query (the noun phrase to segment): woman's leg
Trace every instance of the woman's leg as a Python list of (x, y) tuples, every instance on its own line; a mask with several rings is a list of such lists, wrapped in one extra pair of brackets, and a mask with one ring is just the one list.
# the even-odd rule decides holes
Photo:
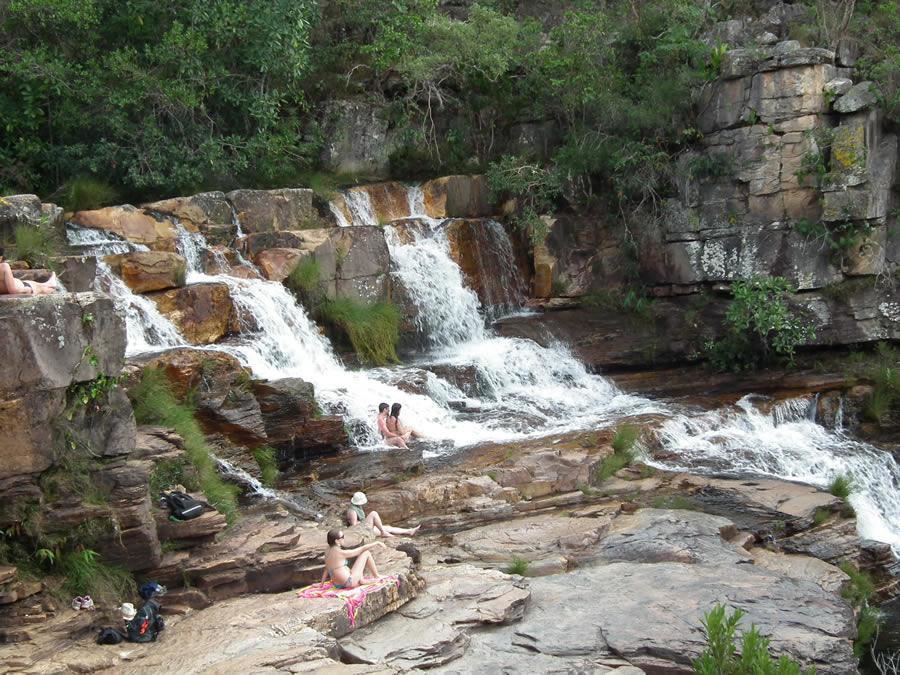
[(385, 439), (387, 444), (396, 447), (403, 449), (408, 449), (405, 440), (401, 437), (392, 437)]
[(373, 576), (378, 577), (378, 571), (370, 551), (366, 551), (357, 557), (352, 566), (350, 572), (352, 579), (352, 583), (347, 587), (354, 587), (358, 586), (364, 577), (367, 570)]
[(376, 511), (372, 511), (367, 514), (365, 522), (367, 526), (376, 530), (383, 536), (390, 536), (385, 530), (379, 515)]
[(418, 526), (414, 528), (401, 528), (385, 525), (384, 524), (383, 528), (386, 532), (393, 535), (410, 536), (415, 535), (421, 526)]

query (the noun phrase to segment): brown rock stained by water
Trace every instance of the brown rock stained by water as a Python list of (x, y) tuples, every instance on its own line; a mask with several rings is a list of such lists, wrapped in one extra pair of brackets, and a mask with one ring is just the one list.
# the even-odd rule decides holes
[(490, 193), (486, 178), (479, 175), (470, 176), (462, 175), (440, 177), (422, 184), (425, 212), (431, 218), (455, 217), (460, 218), (474, 218), (491, 216), (494, 212), (490, 199)]
[(156, 217), (129, 205), (121, 205), (86, 211), (77, 211), (72, 218), (72, 222), (83, 227), (104, 230), (115, 234), (132, 243), (145, 245), (156, 250), (174, 251), (178, 235), (173, 221), (163, 216)]
[(147, 252), (134, 252), (113, 256), (107, 256), (106, 261), (110, 266), (135, 293), (144, 293), (175, 288), (184, 286), (187, 269), (185, 260), (180, 254), (160, 251), (151, 251)]
[(239, 332), (240, 328), (237, 312), (231, 299), (228, 286), (222, 282), (196, 284), (173, 290), (147, 294), (155, 303), (160, 312), (173, 322), (187, 341), (193, 344), (212, 344), (229, 334)]

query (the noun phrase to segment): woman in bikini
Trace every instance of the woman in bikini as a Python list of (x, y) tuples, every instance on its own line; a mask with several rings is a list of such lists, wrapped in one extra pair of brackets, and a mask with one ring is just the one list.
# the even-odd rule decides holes
[[(358, 587), (363, 580), (365, 572), (369, 572), (370, 576), (377, 578), (379, 574), (370, 550), (378, 546), (385, 547), (384, 543), (379, 541), (370, 543), (351, 549), (342, 548), (341, 543), (344, 538), (344, 533), (339, 530), (330, 530), (327, 534), (328, 547), (325, 554), (325, 564), (322, 577), (322, 583), (330, 577), (336, 588), (341, 589)], [(348, 559), (356, 557), (351, 567)]]
[(4, 261), (4, 250), (0, 247), (0, 294), (13, 294), (38, 295), (51, 294), (58, 290), (58, 281), (54, 272), (48, 281), (43, 283), (16, 279), (13, 275), (10, 265)]
[(399, 528), (383, 524), (383, 523), (377, 511), (372, 511), (367, 514), (362, 507), (367, 503), (367, 496), (362, 492), (357, 492), (352, 496), (350, 506), (345, 515), (347, 522), (351, 527), (361, 522), (366, 524), (370, 528), (374, 529), (379, 535), (384, 537), (403, 536), (414, 536), (418, 531), (421, 525), (414, 528)]
[(386, 444), (403, 449), (409, 449), (404, 439), (399, 435), (389, 429), (387, 424), (389, 408), (387, 403), (380, 403), (378, 409), (378, 415), (376, 421), (379, 432), (384, 440)]
[(422, 434), (414, 429), (407, 427), (400, 423), (399, 418), (400, 411), (402, 407), (401, 404), (395, 402), (391, 407), (390, 414), (386, 420), (386, 425), (389, 431), (397, 436), (407, 443), (413, 438), (418, 439), (425, 438)]

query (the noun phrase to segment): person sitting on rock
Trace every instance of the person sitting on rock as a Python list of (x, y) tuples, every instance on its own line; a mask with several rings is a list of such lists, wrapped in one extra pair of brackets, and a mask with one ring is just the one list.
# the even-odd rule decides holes
[(412, 438), (421, 439), (425, 437), (422, 434), (411, 427), (407, 427), (400, 423), (399, 418), (399, 414), (402, 407), (401, 404), (395, 402), (391, 407), (390, 414), (386, 420), (386, 425), (389, 431), (402, 439), (407, 444)]
[(362, 492), (356, 492), (351, 499), (351, 505), (346, 514), (346, 518), (349, 525), (353, 526), (360, 522), (364, 522), (368, 527), (376, 530), (380, 536), (387, 537), (393, 537), (397, 535), (406, 536), (414, 536), (418, 531), (420, 526), (413, 528), (400, 528), (384, 525), (377, 511), (372, 511), (367, 515), (362, 507), (367, 503), (367, 496)]
[(22, 280), (16, 279), (13, 275), (10, 265), (4, 261), (4, 250), (0, 247), (0, 294), (13, 294), (38, 295), (51, 294), (58, 290), (59, 283), (54, 272), (47, 282), (41, 282)]
[(387, 420), (389, 411), (389, 407), (387, 403), (380, 403), (378, 409), (377, 424), (380, 434), (387, 444), (396, 447), (404, 449), (409, 449), (404, 439), (398, 434), (390, 430), (387, 425)]
[[(360, 585), (367, 571), (372, 578), (378, 578), (379, 574), (370, 550), (377, 546), (386, 546), (381, 542), (374, 542), (351, 549), (344, 549), (340, 543), (344, 538), (344, 533), (339, 530), (330, 530), (327, 534), (327, 541), (328, 547), (325, 554), (325, 564), (322, 577), (323, 583), (330, 577), (336, 589), (353, 588)], [(351, 568), (349, 558), (356, 558)]]

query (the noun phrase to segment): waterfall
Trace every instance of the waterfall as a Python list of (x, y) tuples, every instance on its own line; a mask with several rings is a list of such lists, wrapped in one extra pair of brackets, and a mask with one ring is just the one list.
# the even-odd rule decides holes
[(663, 423), (656, 434), (668, 459), (663, 462), (652, 460), (648, 463), (670, 470), (701, 472), (735, 476), (760, 475), (805, 483), (826, 489), (833, 479), (841, 475), (850, 475), (858, 488), (849, 499), (857, 513), (858, 530), (861, 536), (887, 542), (900, 552), (900, 464), (888, 453), (839, 433), (833, 433), (809, 420), (809, 398), (797, 399), (765, 415), (753, 405), (753, 397), (745, 396), (731, 409), (722, 409), (691, 416), (679, 414)]
[(126, 349), (126, 356), (130, 356), (175, 347), (183, 346), (187, 344), (174, 324), (161, 314), (152, 300), (132, 292), (125, 283), (114, 274), (106, 263), (97, 259), (97, 275), (94, 282), (95, 290), (108, 294), (125, 317), (127, 338)]
[(306, 505), (299, 504), (296, 499), (279, 491), (263, 486), (259, 480), (230, 462), (217, 456), (212, 455), (220, 472), (233, 481), (247, 488), (250, 493), (264, 500), (274, 501), (284, 505), (287, 509), (295, 514), (305, 518), (321, 521), (324, 515), (317, 512), (311, 503)]
[(72, 223), (66, 223), (66, 237), (69, 245), (83, 255), (98, 257), (108, 255), (122, 254), (133, 251), (148, 251), (148, 247), (138, 244), (133, 244), (112, 233), (106, 231), (80, 227)]
[(181, 222), (175, 219), (175, 226), (178, 237), (176, 246), (179, 253), (185, 258), (188, 272), (202, 272), (202, 259), (203, 251), (209, 248), (203, 233), (190, 233)]

